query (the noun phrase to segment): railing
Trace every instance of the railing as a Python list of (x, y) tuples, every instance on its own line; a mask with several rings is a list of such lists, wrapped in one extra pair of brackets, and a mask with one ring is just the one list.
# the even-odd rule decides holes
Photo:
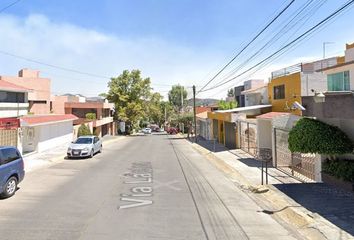
[(272, 72), (271, 75), (272, 79), (277, 78), (288, 75), (298, 72), (301, 72), (302, 70), (302, 64), (297, 64), (292, 66), (291, 66)]

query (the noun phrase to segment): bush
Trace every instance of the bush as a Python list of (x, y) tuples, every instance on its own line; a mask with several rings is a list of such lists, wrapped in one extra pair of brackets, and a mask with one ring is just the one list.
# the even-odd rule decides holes
[(315, 153), (329, 155), (339, 155), (353, 152), (353, 144), (346, 134), (337, 127), (329, 125), (320, 121), (312, 119), (306, 118), (301, 118), (289, 133), (289, 148), (291, 152), (310, 153)]
[(339, 179), (341, 179), (345, 181), (353, 182), (354, 184), (354, 161), (346, 160), (327, 160), (323, 163), (322, 167), (322, 171)]
[(92, 120), (96, 120), (96, 113), (88, 113), (85, 115), (86, 119)]
[(78, 137), (88, 135), (92, 135), (91, 131), (90, 131), (89, 127), (84, 124), (81, 124), (78, 130)]

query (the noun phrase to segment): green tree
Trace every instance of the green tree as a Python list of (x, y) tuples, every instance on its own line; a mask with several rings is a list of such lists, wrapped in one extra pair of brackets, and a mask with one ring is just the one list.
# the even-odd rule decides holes
[[(168, 98), (171, 105), (176, 109), (181, 110), (183, 107), (185, 105), (187, 104), (186, 98), (187, 100), (187, 92), (185, 88), (183, 86), (179, 85), (174, 85), (168, 94)], [(182, 98), (183, 100), (183, 106), (182, 105)]]
[(220, 110), (225, 110), (232, 109), (237, 107), (237, 103), (236, 101), (232, 101), (228, 102), (223, 100), (221, 100), (218, 102), (218, 106)]
[(82, 136), (91, 135), (92, 135), (91, 131), (90, 131), (89, 127), (84, 124), (81, 124), (78, 130), (78, 137)]
[(149, 120), (156, 124), (161, 125), (164, 121), (164, 111), (162, 108), (162, 101), (163, 97), (158, 93), (156, 92), (151, 95), (148, 105), (148, 112), (145, 114), (147, 115)]
[(148, 78), (142, 79), (140, 70), (131, 70), (133, 71), (124, 70), (122, 74), (115, 78), (111, 78), (111, 80), (108, 84), (109, 90), (106, 96), (109, 101), (115, 104), (116, 116), (119, 120), (125, 121), (130, 128), (137, 128), (139, 121), (143, 119), (146, 115), (146, 108), (145, 103), (148, 101), (151, 94), (150, 79)]

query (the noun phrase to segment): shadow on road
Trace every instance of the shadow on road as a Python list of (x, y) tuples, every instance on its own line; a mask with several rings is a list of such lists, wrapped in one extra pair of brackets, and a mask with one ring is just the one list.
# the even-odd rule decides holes
[(311, 211), (317, 213), (338, 227), (354, 236), (354, 193), (344, 191), (323, 183), (304, 183), (302, 184), (275, 184), (274, 186), (293, 199), (299, 204)]

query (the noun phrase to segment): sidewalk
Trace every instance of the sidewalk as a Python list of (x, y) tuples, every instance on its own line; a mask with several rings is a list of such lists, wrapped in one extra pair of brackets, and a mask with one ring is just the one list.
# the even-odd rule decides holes
[[(220, 144), (209, 141), (198, 139), (198, 144), (192, 143), (193, 147), (201, 153), (218, 168), (226, 173), (240, 188), (249, 193), (250, 197), (265, 209), (263, 213), (272, 215), (276, 219), (281, 222), (291, 224), (298, 229), (298, 232), (309, 239), (354, 239), (354, 198), (354, 194), (342, 191), (322, 183), (318, 183), (304, 184), (280, 171), (272, 167), (268, 169), (269, 176), (269, 184), (266, 188), (258, 186), (261, 184), (261, 163), (248, 154), (239, 149), (235, 150), (229, 150)], [(263, 194), (255, 194), (260, 189)]]
[[(66, 152), (69, 145), (69, 143), (59, 146), (55, 147), (55, 148), (44, 151), (40, 153), (33, 153), (26, 155), (23, 156), (24, 160), (25, 170), (26, 172), (30, 172), (60, 161), (63, 160), (66, 156)], [(102, 138), (103, 143), (106, 144), (117, 141), (117, 140), (125, 138), (124, 136), (106, 136)]]

